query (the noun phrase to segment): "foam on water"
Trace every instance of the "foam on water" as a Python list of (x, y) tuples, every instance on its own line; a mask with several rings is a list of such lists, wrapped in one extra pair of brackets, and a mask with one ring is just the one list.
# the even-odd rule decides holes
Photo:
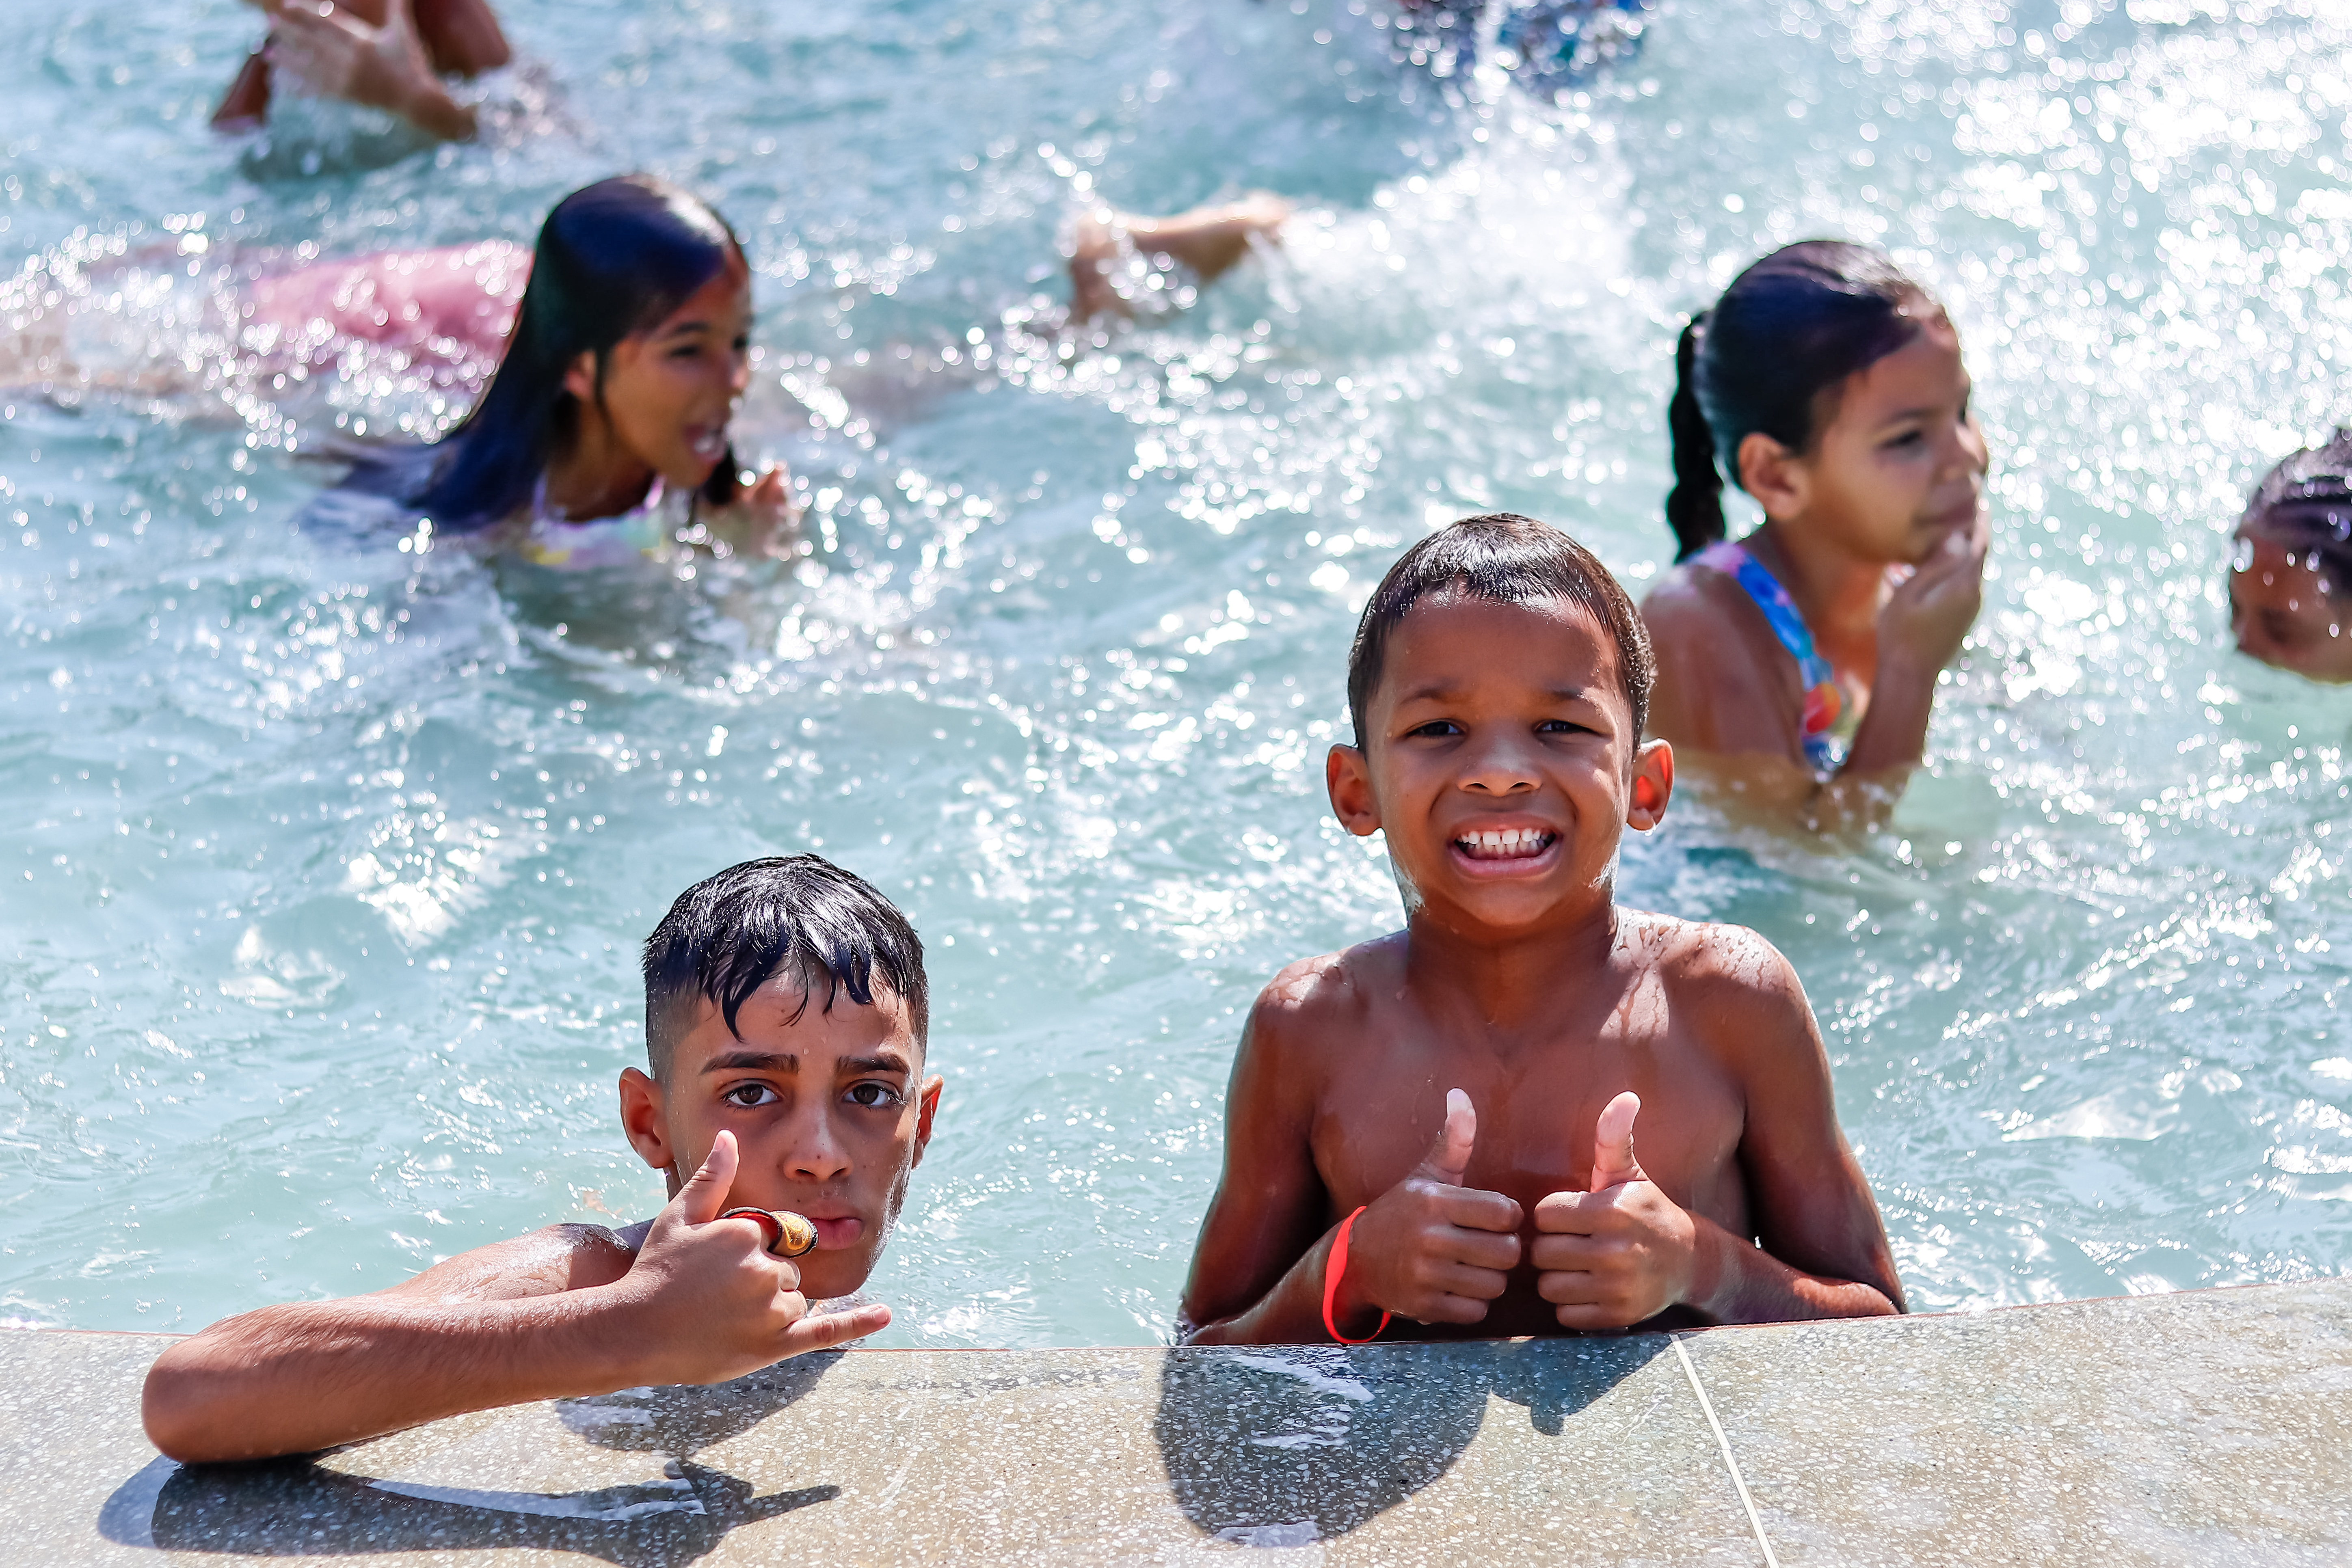
[[(886, 1343), (1118, 1343), (1163, 1333), (1217, 1164), (1222, 1089), (1241, 1010), (1280, 963), (1387, 928), (1398, 909), (1379, 857), (1327, 819), (1319, 754), (1345, 727), (1341, 664), (1355, 608), (1390, 559), (1435, 520), (1500, 506), (1569, 525), (1640, 589), (1667, 559), (1664, 407), (1681, 317), (1770, 245), (1823, 231), (1882, 239), (1941, 289), (1963, 326), (1994, 451), (1997, 540), (1983, 621), (1939, 707), (1930, 760), (1887, 832), (1848, 845), (1766, 832), (1692, 798), (1623, 861), (1632, 901), (1759, 926), (1794, 959), (1831, 1040), (1843, 1114), (1880, 1195), (1916, 1305), (1950, 1307), (2337, 1272), (2352, 1250), (2352, 1070), (2345, 1066), (2344, 700), (2231, 654), (2219, 589), (2228, 524), (2259, 468), (2329, 427), (2352, 329), (2340, 236), (2352, 34), (2317, 4), (1666, 5), (1632, 62), (1555, 106), (1479, 72), (1443, 79), (1391, 63), (1381, 19), (1326, 0), (1215, 0), (1163, 22), (1085, 0), (796, 7), (516, 0), (502, 9), (556, 108), (455, 150), (318, 109), (240, 152), (200, 123), (255, 22), (217, 0), (159, 26), (87, 4), (38, 18), (0, 68), (0, 234), (22, 292), (64, 280), (88, 343), (193, 368), (169, 387), (0, 396), (0, 796), (15, 817), (0, 951), (0, 1312), (44, 1323), (184, 1329), (257, 1301), (352, 1291), (528, 1225), (647, 1212), (660, 1190), (617, 1137), (612, 1081), (642, 1050), (633, 946), (687, 882), (748, 853), (818, 847), (901, 899), (931, 945), (941, 1128), (874, 1293), (901, 1309)], [(818, 553), (796, 570), (587, 582), (477, 559), (310, 504), (322, 475), (284, 449), (336, 428), (447, 422), (463, 392), (362, 355), (323, 400), (216, 367), (207, 281), (225, 257), (522, 239), (565, 190), (623, 166), (650, 166), (709, 193), (743, 233), (758, 269), (762, 361), (742, 444), (807, 477)], [(1086, 193), (1150, 211), (1262, 186), (1306, 209), (1282, 256), (1069, 361), (1027, 330), (1055, 283), (1055, 232)]]

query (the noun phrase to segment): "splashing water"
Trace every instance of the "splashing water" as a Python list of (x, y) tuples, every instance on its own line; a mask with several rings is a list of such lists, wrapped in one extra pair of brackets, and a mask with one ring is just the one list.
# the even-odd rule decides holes
[[(1281, 962), (1387, 929), (1399, 915), (1381, 860), (1326, 817), (1319, 754), (1344, 728), (1343, 658), (1354, 612), (1389, 559), (1435, 521), (1508, 507), (1570, 527), (1641, 591), (1666, 559), (1664, 403), (1679, 322), (1765, 248), (1817, 233), (1880, 240), (1936, 285), (1963, 327), (1997, 463), (1988, 605), (1895, 824), (1857, 846), (1763, 833), (1689, 800), (1623, 862), (1629, 901), (1759, 927), (1792, 957), (1824, 1024), (1845, 1123), (1879, 1193), (1915, 1305), (1950, 1307), (2336, 1272), (2352, 1254), (2343, 699), (2231, 653), (2220, 591), (2228, 525), (2259, 469), (2329, 428), (2352, 325), (2341, 246), (2352, 28), (2316, 3), (1660, 5), (1633, 55), (1550, 103), (1485, 68), (1440, 76), (1395, 60), (1377, 6), (1215, 0), (1158, 23), (1085, 0), (745, 9), (673, 0), (515, 0), (502, 9), (557, 107), (503, 119), (483, 146), (426, 150), (363, 115), (299, 111), (257, 146), (217, 143), (201, 122), (256, 25), (242, 6), (206, 0), (163, 27), (82, 3), (43, 16), (0, 68), (10, 329), (52, 293), (78, 365), (159, 375), (0, 393), (1, 789), (13, 817), (0, 1019), (0, 1314), (73, 1326), (186, 1328), (258, 1302), (382, 1287), (435, 1258), (544, 1222), (648, 1213), (660, 1191), (617, 1136), (612, 1081), (643, 1049), (633, 946), (684, 884), (747, 854), (819, 848), (902, 901), (931, 946), (941, 1128), (873, 1293), (901, 1307), (885, 1343), (1129, 1343), (1163, 1333), (1217, 1166), (1223, 1083), (1242, 1009)], [(790, 576), (557, 578), (306, 510), (324, 476), (287, 452), (328, 433), (446, 426), (479, 376), (352, 349), (297, 387), (241, 368), (223, 342), (243, 265), (530, 235), (569, 188), (646, 166), (709, 193), (743, 233), (758, 270), (761, 358), (740, 444), (807, 477), (817, 553)], [(1054, 235), (1083, 197), (1157, 212), (1255, 187), (1300, 202), (1286, 248), (1170, 315), (1068, 356), (1033, 330), (1056, 287)]]

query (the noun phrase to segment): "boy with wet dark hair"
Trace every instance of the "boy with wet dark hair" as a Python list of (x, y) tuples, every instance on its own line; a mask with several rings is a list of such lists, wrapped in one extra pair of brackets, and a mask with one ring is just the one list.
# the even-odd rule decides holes
[(1671, 749), (1640, 738), (1654, 665), (1634, 606), (1598, 561), (1556, 528), (1499, 514), (1458, 522), (1408, 550), (1368, 603), (1351, 656), (1349, 688), (1357, 743), (1331, 747), (1326, 777), (1335, 814), (1353, 834), (1383, 833), (1407, 914), (1402, 932), (1285, 968), (1262, 994), (1244, 1030), (1229, 1090), (1224, 1173), (1204, 1220), (1182, 1307), (1194, 1343), (1475, 1337), (1887, 1313), (1904, 1310), (1889, 1248), (1866, 1183), (1837, 1124), (1824, 1049), (1788, 963), (1755, 933), (1621, 908), (1612, 886), (1622, 831), (1654, 828), (1672, 793)]
[[(901, 913), (863, 880), (811, 854), (738, 864), (682, 894), (645, 946), (649, 1072), (626, 1069), (619, 1085), (624, 1132), (641, 1157), (666, 1175), (670, 1201), (656, 1217), (620, 1229), (561, 1224), (453, 1258), (383, 1291), (341, 1301), (278, 1304), (226, 1320), (166, 1351), (147, 1376), (143, 1419), (156, 1447), (181, 1461), (233, 1460), (315, 1450), (469, 1410), (656, 1384), (711, 1384), (874, 1333), (891, 1321), (887, 1306), (849, 1302), (814, 1312), (809, 1302), (852, 1296), (877, 1261), (930, 1135), (942, 1080), (924, 1074), (929, 1006), (920, 941)], [(795, 1262), (787, 1256), (792, 1230), (814, 1246)], [(770, 1211), (804, 1217), (804, 1231)]]

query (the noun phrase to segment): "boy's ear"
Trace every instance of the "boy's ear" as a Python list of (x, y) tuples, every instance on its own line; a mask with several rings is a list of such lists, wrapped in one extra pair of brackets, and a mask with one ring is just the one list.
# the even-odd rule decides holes
[(1809, 502), (1811, 472), (1797, 454), (1773, 438), (1759, 432), (1751, 432), (1742, 439), (1737, 452), (1737, 471), (1740, 486), (1771, 518), (1787, 518), (1801, 515)]
[(595, 402), (596, 356), (593, 350), (583, 350), (565, 370), (562, 383), (562, 389), (582, 403)]
[(1327, 756), (1327, 789), (1334, 812), (1342, 826), (1354, 836), (1368, 836), (1380, 830), (1381, 824), (1371, 786), (1368, 757), (1358, 746), (1335, 743)]
[(919, 1099), (919, 1120), (914, 1140), (910, 1166), (919, 1166), (932, 1134), (934, 1119), (944, 1081), (940, 1075), (933, 1074), (923, 1083)]
[(1651, 831), (1663, 820), (1674, 789), (1674, 760), (1670, 744), (1662, 739), (1653, 739), (1643, 744), (1637, 752), (1625, 825), (1642, 832)]
[(650, 1167), (670, 1173), (673, 1186), (677, 1183), (677, 1155), (667, 1140), (662, 1085), (636, 1068), (628, 1068), (621, 1074), (618, 1085), (621, 1114), (625, 1134), (633, 1148)]

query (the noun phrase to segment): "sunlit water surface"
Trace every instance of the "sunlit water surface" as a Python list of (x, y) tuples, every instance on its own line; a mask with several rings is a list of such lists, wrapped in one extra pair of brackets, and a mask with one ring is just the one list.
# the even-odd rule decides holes
[[(1804, 977), (1915, 1305), (1948, 1308), (2335, 1273), (2352, 1257), (2352, 1042), (2343, 1038), (2347, 701), (2233, 655), (2219, 590), (2229, 519), (2262, 465), (2329, 428), (2352, 336), (2343, 238), (2352, 27), (2317, 3), (1665, 5), (1637, 58), (1562, 105), (1392, 62), (1381, 19), (1325, 0), (1157, 8), (1044, 0), (775, 7), (686, 0), (512, 0), (502, 8), (535, 74), (502, 88), (488, 144), (433, 152), (349, 114), (294, 113), (269, 144), (221, 144), (201, 120), (256, 23), (229, 0), (153, 17), (79, 2), (27, 19), (0, 70), (0, 244), (26, 287), (58, 290), (94, 368), (176, 359), (166, 395), (14, 396), (0, 439), (0, 795), (12, 823), (0, 911), (0, 1312), (36, 1323), (184, 1330), (239, 1307), (385, 1285), (437, 1257), (549, 1221), (647, 1213), (660, 1188), (618, 1138), (612, 1081), (643, 1049), (633, 946), (685, 883), (745, 855), (819, 848), (899, 898), (930, 943), (945, 1109), (876, 1291), (901, 1310), (884, 1343), (1130, 1343), (1164, 1334), (1219, 1155), (1223, 1085), (1241, 1010), (1280, 963), (1391, 927), (1399, 904), (1376, 852), (1340, 835), (1321, 800), (1353, 613), (1381, 569), (1435, 520), (1500, 506), (1570, 527), (1640, 590), (1665, 559), (1664, 404), (1681, 318), (1768, 246), (1823, 232), (1880, 239), (1938, 287), (1963, 326), (1997, 462), (1988, 606), (1895, 826), (1852, 845), (1762, 831), (1691, 798), (1623, 862), (1630, 901), (1762, 929)], [(731, 215), (757, 263), (762, 364), (741, 443), (805, 476), (821, 549), (795, 576), (544, 577), (302, 514), (323, 474), (284, 450), (335, 423), (447, 421), (465, 392), (358, 359), (332, 390), (220, 373), (205, 302), (220, 260), (529, 235), (565, 190), (632, 165), (687, 181)], [(1016, 329), (1055, 284), (1055, 233), (1086, 189), (1147, 211), (1265, 186), (1302, 203), (1286, 257), (1063, 367)]]

